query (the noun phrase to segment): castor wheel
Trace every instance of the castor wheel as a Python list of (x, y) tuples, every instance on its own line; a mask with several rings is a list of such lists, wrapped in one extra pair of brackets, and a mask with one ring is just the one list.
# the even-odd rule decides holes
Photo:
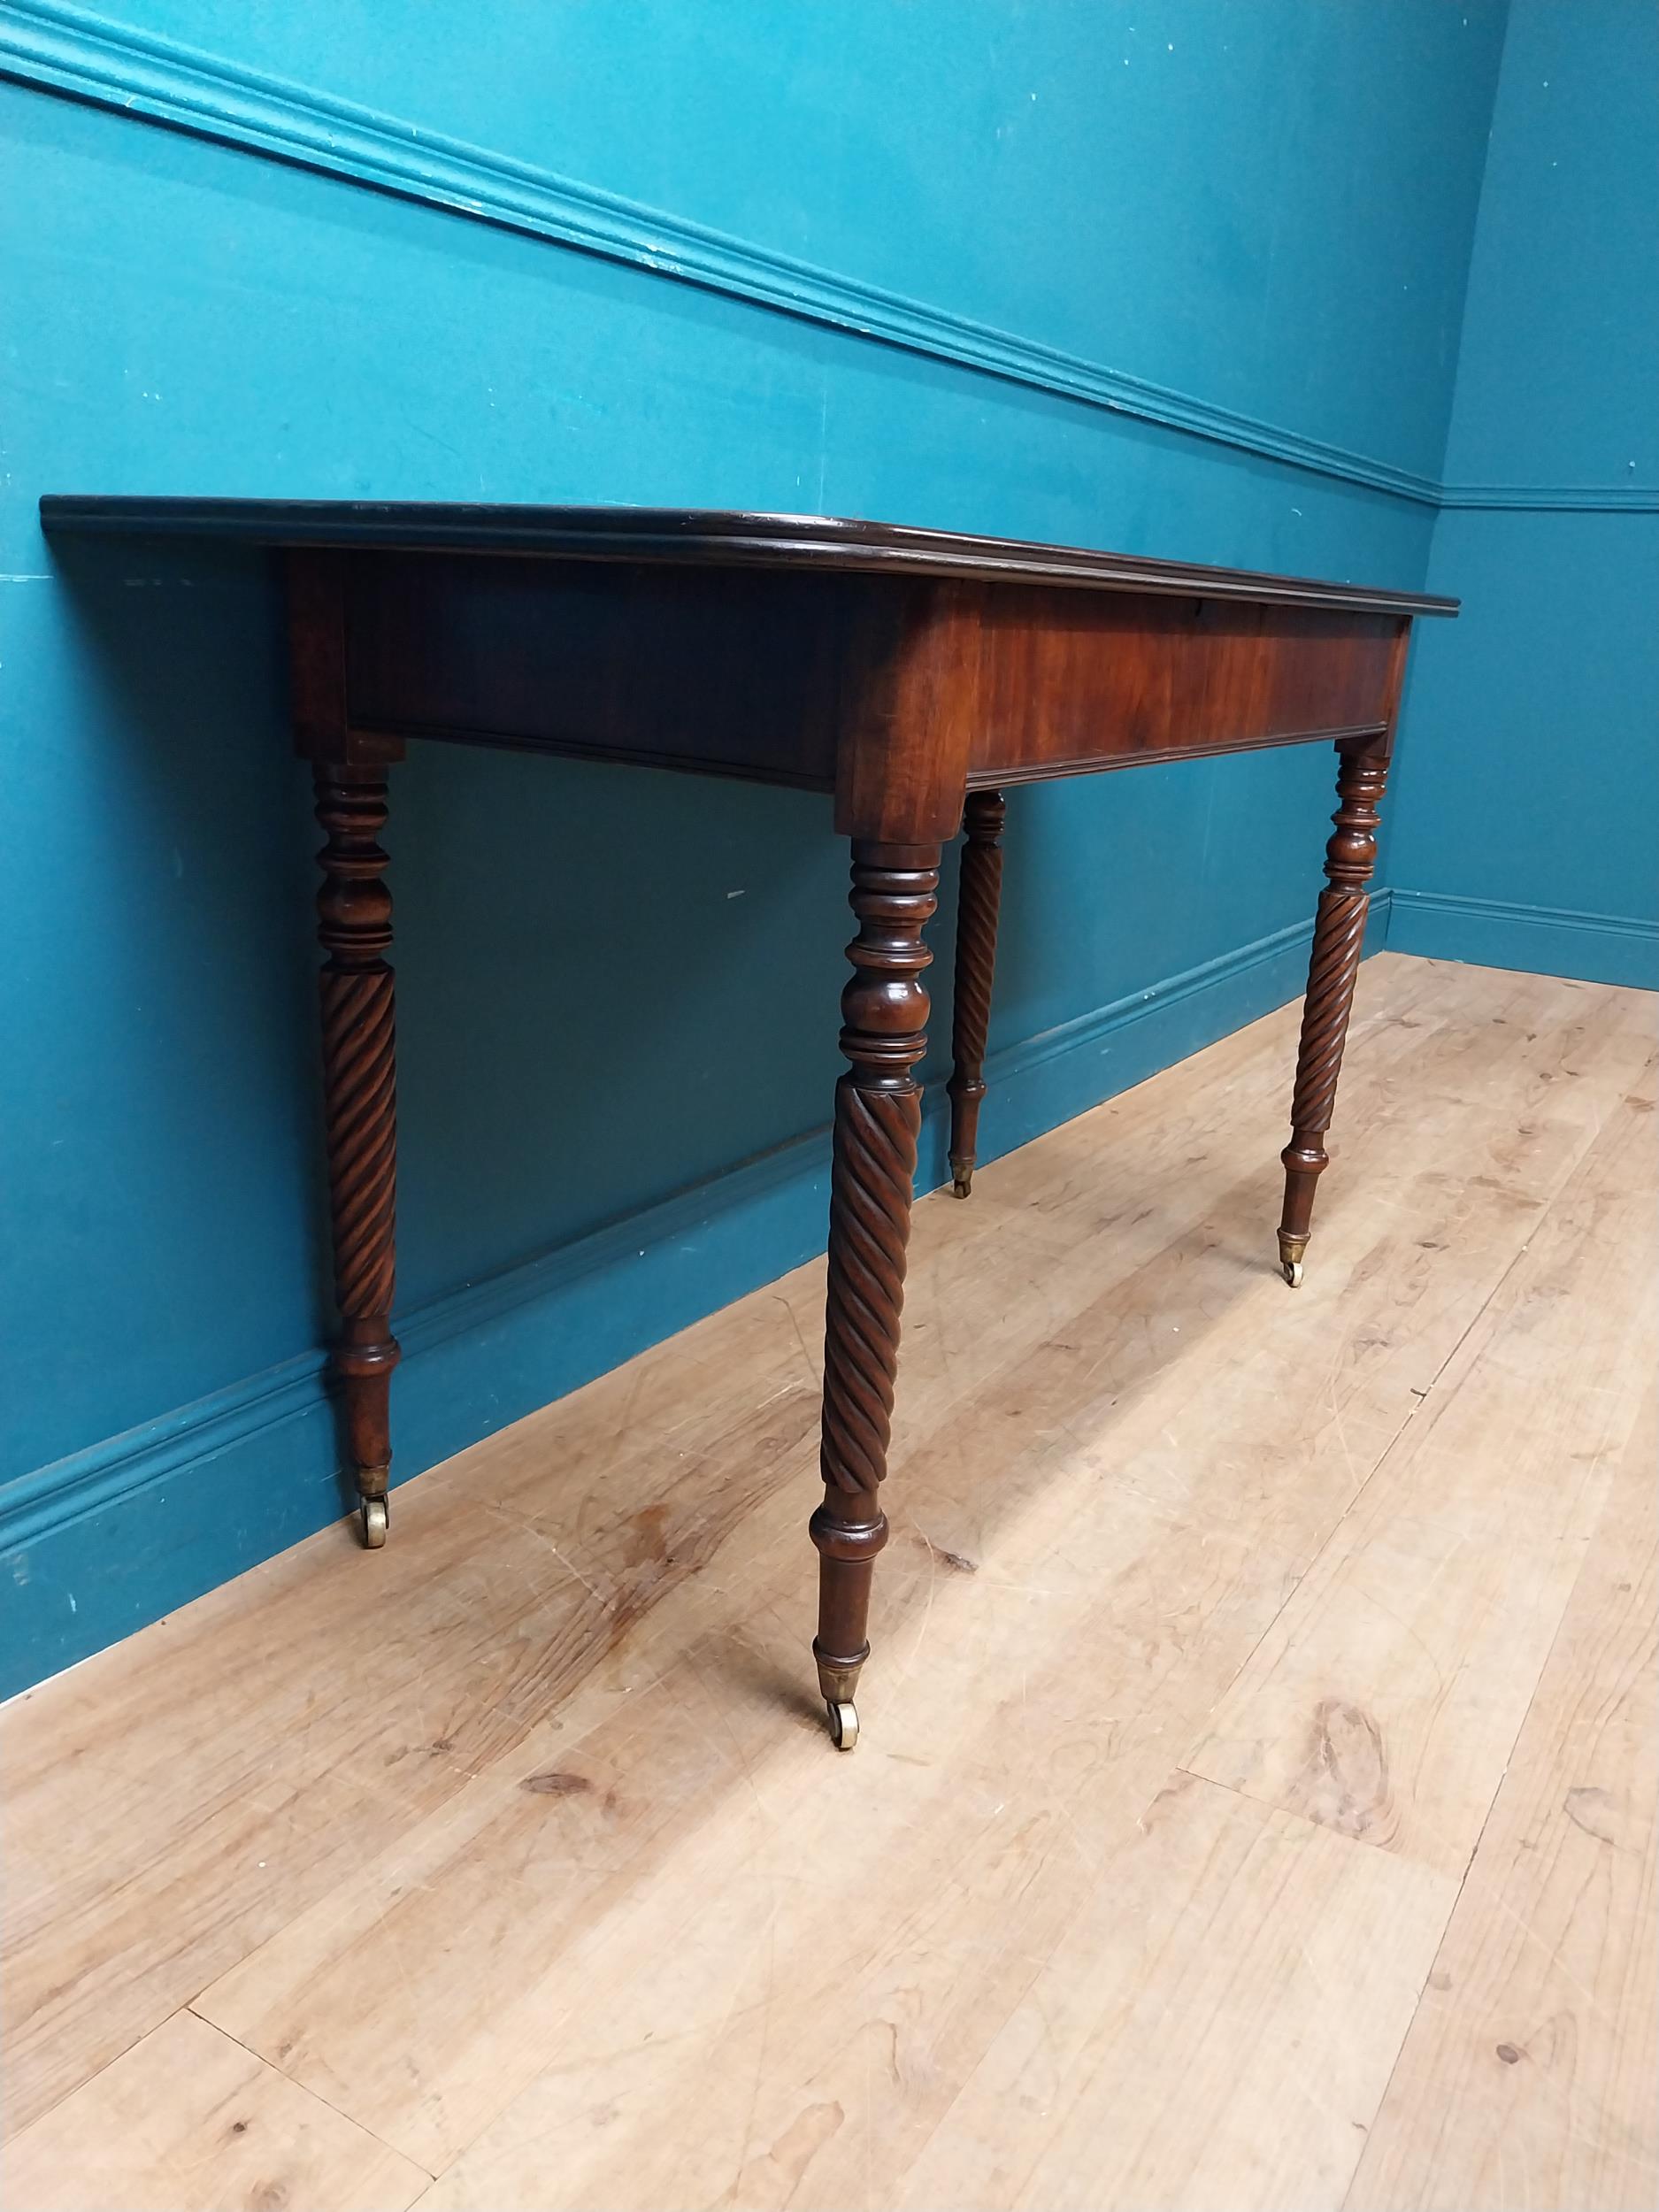
[(965, 1200), (971, 1195), (973, 1169), (954, 1171), (952, 1186), (954, 1195), (960, 1200)]
[(380, 1548), (386, 1544), (388, 1527), (388, 1500), (383, 1496), (365, 1497), (360, 1500), (360, 1520), (363, 1543), (365, 1548)]
[(1302, 1285), (1304, 1275), (1304, 1265), (1301, 1260), (1281, 1261), (1281, 1271), (1285, 1279), (1291, 1287), (1299, 1287)]
[(829, 1727), (833, 1740), (837, 1749), (843, 1752), (850, 1752), (856, 1747), (858, 1739), (858, 1719), (855, 1704), (850, 1701), (826, 1701)]

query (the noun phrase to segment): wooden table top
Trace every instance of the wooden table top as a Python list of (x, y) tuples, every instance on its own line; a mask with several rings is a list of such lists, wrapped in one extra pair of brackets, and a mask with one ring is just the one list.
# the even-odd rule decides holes
[(1408, 616), (1455, 614), (1455, 599), (844, 518), (666, 508), (48, 495), (40, 501), (42, 526), (50, 532), (199, 535), (280, 547), (328, 547), (505, 554), (546, 558), (897, 573), (1219, 599)]

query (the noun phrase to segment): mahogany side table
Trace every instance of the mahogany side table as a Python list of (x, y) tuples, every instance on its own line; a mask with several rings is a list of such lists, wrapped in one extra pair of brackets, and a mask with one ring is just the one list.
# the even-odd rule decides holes
[(929, 998), (922, 979), (943, 844), (964, 827), (953, 1028), (950, 1160), (956, 1193), (971, 1193), (996, 935), (1006, 787), (1179, 757), (1324, 741), (1338, 752), (1336, 827), (1326, 847), (1293, 1097), (1278, 1256), (1287, 1282), (1300, 1285), (1360, 956), (1379, 818), (1412, 619), (1457, 612), (1453, 600), (842, 519), (678, 510), (61, 496), (41, 500), (49, 531), (207, 535), (275, 548), (285, 568), (296, 747), (313, 764), (319, 825), (322, 1034), (338, 1334), (333, 1351), (368, 1547), (384, 1544), (388, 1527), (396, 1152), (391, 905), (384, 879), (388, 773), (411, 738), (506, 747), (792, 785), (833, 795), (835, 829), (850, 840), (853, 915), (834, 1115), (821, 1453), (825, 1494), (809, 1525), (821, 1560), (816, 1669), (835, 1744), (852, 1748), (873, 1563), (888, 1534), (879, 1501), (892, 1413)]

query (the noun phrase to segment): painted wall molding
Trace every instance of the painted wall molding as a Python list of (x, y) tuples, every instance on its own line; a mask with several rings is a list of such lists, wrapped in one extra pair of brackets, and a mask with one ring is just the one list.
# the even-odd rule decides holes
[[(18, 1692), (340, 1519), (347, 1509), (320, 1351), (312, 1350), (0, 1486), (0, 1565), (8, 1595), (0, 1620), (0, 1697)], [(396, 1389), (401, 1477), (418, 1474), (823, 1250), (831, 1148), (826, 1125), (566, 1246), (396, 1317), (404, 1356)], [(1311, 921), (1286, 927), (990, 1056), (982, 1159), (1012, 1150), (1302, 993), (1304, 983)], [(933, 1084), (929, 1085), (916, 1187), (929, 1191), (949, 1180), (943, 1084)], [(1373, 947), (1386, 918), (1386, 894), (1374, 901)], [(1271, 1223), (1263, 1221), (1263, 1266), (1271, 1264)]]
[(1444, 509), (1465, 511), (1659, 512), (1659, 488), (1633, 484), (1598, 488), (1558, 487), (1540, 485), (1492, 486), (1445, 484), (1440, 491), (1439, 504)]
[(500, 227), (518, 231), (809, 321), (1432, 507), (1439, 488), (1432, 479), (1203, 401), (1105, 365), (792, 257), (551, 172), (113, 22), (57, 0), (7, 0), (0, 13), (0, 76)]
[(57, 0), (5, 0), (0, 13), (0, 77), (495, 226), (532, 235), (770, 310), (1431, 507), (1465, 511), (1659, 512), (1659, 487), (1450, 484), (1348, 450), (760, 246), (554, 173), (117, 23)]
[(1395, 887), (1391, 891), (1386, 942), (1390, 951), (1659, 990), (1659, 923), (1635, 918)]

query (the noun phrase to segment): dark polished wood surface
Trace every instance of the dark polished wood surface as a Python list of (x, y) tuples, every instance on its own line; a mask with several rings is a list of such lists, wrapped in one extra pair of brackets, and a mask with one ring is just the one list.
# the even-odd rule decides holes
[(1456, 602), (1409, 594), (830, 518), (655, 510), (49, 496), (40, 503), (49, 531), (194, 534), (264, 544), (279, 553), (287, 589), (295, 742), (313, 767), (321, 827), (324, 1079), (339, 1323), (333, 1366), (370, 1546), (385, 1540), (390, 1448), (395, 1159), (391, 899), (384, 881), (388, 773), (411, 739), (514, 748), (795, 785), (833, 795), (835, 826), (851, 841), (853, 937), (840, 1042), (848, 1064), (835, 1097), (821, 1457), (826, 1494), (810, 1525), (821, 1561), (816, 1666), (836, 1742), (854, 1744), (872, 1571), (888, 1527), (879, 1502), (894, 1397), (929, 999), (924, 979), (942, 848), (966, 822), (950, 1086), (952, 1179), (963, 1197), (972, 1190), (995, 949), (1004, 786), (1186, 757), (1326, 740), (1339, 753), (1339, 803), (1318, 909), (1292, 1115), (1279, 1256), (1287, 1280), (1300, 1283), (1359, 962), (1378, 820), (1413, 618), (1456, 612)]
[(48, 495), (40, 503), (42, 525), (50, 530), (207, 535), (268, 544), (514, 553), (550, 557), (794, 566), (1041, 580), (1085, 588), (1170, 591), (1406, 614), (1456, 612), (1456, 601), (1421, 595), (842, 518), (680, 509)]
[[(41, 503), (47, 529), (227, 536), (284, 549), (304, 692), (323, 680), (338, 692), (313, 758), (392, 759), (411, 736), (523, 748), (833, 790), (844, 833), (902, 841), (952, 835), (964, 791), (1201, 754), (1313, 741), (1358, 741), (1387, 732), (1399, 642), (1414, 615), (1455, 611), (1455, 603), (1417, 595), (838, 518), (648, 510), (50, 496)], [(321, 726), (303, 702), (301, 731)]]

